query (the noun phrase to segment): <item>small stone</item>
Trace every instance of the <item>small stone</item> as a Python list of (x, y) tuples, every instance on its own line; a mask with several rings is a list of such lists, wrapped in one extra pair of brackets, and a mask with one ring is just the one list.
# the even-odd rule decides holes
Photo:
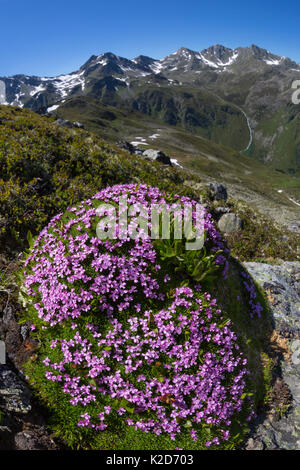
[(74, 127), (73, 123), (67, 120), (59, 119), (58, 119), (53, 123), (59, 126), (71, 128)]
[(288, 230), (292, 232), (299, 233), (300, 233), (300, 221), (294, 221), (290, 223), (288, 227)]
[(257, 439), (253, 439), (252, 436), (248, 441), (246, 445), (246, 450), (262, 450), (264, 449), (264, 445), (261, 440)]
[(14, 317), (13, 310), (11, 306), (9, 306), (4, 309), (3, 320), (4, 324), (8, 324), (12, 321), (14, 321)]
[(239, 217), (232, 213), (223, 214), (218, 223), (218, 226), (221, 231), (228, 234), (231, 233), (241, 230), (243, 227), (243, 221)]
[(20, 329), (20, 332), (24, 342), (27, 337), (30, 330), (28, 325), (22, 325)]

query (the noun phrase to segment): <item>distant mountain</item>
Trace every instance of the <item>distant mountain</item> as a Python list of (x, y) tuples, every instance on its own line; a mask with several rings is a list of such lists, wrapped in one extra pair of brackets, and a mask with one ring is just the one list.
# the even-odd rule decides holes
[(292, 82), (300, 77), (300, 65), (288, 58), (276, 55), (255, 45), (233, 49), (216, 45), (198, 52), (183, 47), (160, 61), (143, 55), (131, 60), (109, 53), (91, 56), (76, 72), (55, 77), (42, 77), (19, 75), (8, 77), (0, 77), (0, 103), (25, 107), (41, 113), (59, 112), (62, 116), (66, 108), (73, 107), (74, 118), (79, 110), (78, 105), (88, 107), (91, 115), (91, 99), (103, 105), (108, 105), (125, 112), (137, 112), (152, 119), (154, 123), (162, 122), (185, 129), (219, 143), (225, 144), (271, 164), (276, 169), (291, 173), (300, 172), (300, 106), (292, 104)]

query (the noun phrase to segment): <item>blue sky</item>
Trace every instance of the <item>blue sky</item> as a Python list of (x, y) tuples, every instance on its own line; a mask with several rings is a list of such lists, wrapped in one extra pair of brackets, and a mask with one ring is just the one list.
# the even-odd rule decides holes
[(132, 58), (141, 54), (161, 58), (183, 46), (197, 51), (217, 43), (233, 48), (254, 44), (266, 48), (279, 55), (285, 55), (300, 63), (300, 2), (295, 0), (284, 2), (254, 0), (250, 2), (230, 1), (153, 0), (148, 2), (141, 0), (108, 0), (104, 2), (95, 0), (53, 0), (46, 2), (34, 0), (0, 0), (0, 76), (20, 73), (50, 76), (75, 70), (93, 54), (97, 55), (109, 51), (125, 57)]

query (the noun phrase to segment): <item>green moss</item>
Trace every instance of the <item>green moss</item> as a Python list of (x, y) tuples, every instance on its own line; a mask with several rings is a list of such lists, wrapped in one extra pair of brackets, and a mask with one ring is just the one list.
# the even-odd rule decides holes
[(292, 261), (299, 258), (300, 234), (293, 233), (283, 229), (282, 227), (276, 226), (272, 220), (260, 214), (244, 203), (238, 202), (231, 202), (231, 208), (243, 221), (243, 230), (228, 235), (227, 240), (233, 256), (237, 257), (240, 261), (255, 261), (272, 263), (279, 259), (288, 261)]

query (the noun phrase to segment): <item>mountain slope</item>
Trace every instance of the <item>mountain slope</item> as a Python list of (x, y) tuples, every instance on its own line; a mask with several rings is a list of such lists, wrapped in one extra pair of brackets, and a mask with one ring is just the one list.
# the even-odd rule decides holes
[(27, 107), (38, 112), (54, 112), (68, 100), (80, 96), (90, 97), (128, 113), (133, 110), (150, 116), (153, 122), (161, 122), (186, 129), (191, 132), (232, 147), (238, 150), (247, 150), (247, 154), (263, 161), (278, 169), (292, 174), (300, 172), (300, 105), (294, 105), (291, 101), (292, 91), (291, 86), (293, 81), (300, 78), (300, 65), (285, 57), (278, 56), (256, 46), (242, 47), (233, 50), (220, 45), (216, 45), (199, 52), (183, 48), (161, 60), (157, 60), (143, 56), (130, 60), (108, 53), (93, 56), (75, 72), (57, 77), (32, 77), (21, 75), (0, 78), (0, 103)]
[[(230, 198), (227, 204), (222, 201), (226, 211), (240, 211), (245, 223), (243, 231), (232, 243), (232, 250), (247, 260), (251, 251), (251, 259), (268, 255), (292, 260), (297, 256), (296, 247), (296, 236), (286, 231), (268, 217), (262, 217), (255, 209), (255, 201), (250, 201), (250, 205), (238, 202), (242, 197), (235, 198), (234, 185), (238, 186), (241, 192), (254, 195), (264, 208), (271, 208), (267, 215), (272, 216), (281, 212), (287, 217), (291, 213), (295, 217), (297, 208), (282, 194), (278, 194), (272, 186), (278, 183), (289, 185), (294, 184), (294, 179), (279, 173), (270, 174), (265, 166), (228, 148), (220, 146), (200, 137), (191, 134), (184, 140), (186, 132), (166, 126), (159, 143), (165, 149), (171, 143), (174, 153), (183, 146), (186, 153), (184, 163), (185, 169), (145, 160), (142, 156), (131, 155), (104, 141), (92, 133), (79, 129), (70, 129), (57, 125), (52, 118), (41, 117), (30, 111), (12, 107), (0, 106), (0, 254), (3, 249), (8, 257), (26, 246), (26, 241), (29, 229), (33, 234), (38, 233), (53, 216), (79, 201), (90, 197), (101, 189), (113, 184), (136, 183), (149, 184), (171, 193), (185, 195), (204, 201), (213, 213), (216, 207), (209, 189), (209, 183), (224, 176), (233, 183), (228, 185)], [(253, 162), (252, 175), (247, 173)], [(284, 233), (285, 238), (278, 242)]]

